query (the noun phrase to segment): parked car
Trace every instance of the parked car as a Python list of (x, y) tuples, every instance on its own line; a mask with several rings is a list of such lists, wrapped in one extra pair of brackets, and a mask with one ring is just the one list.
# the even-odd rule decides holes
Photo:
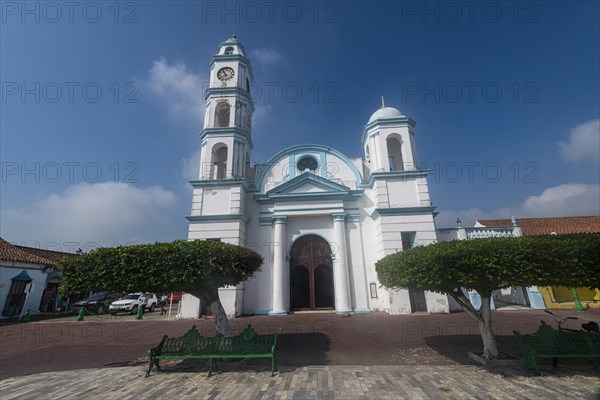
[(170, 303), (176, 303), (182, 300), (182, 293), (180, 292), (176, 292), (169, 295), (168, 298), (167, 302)]
[(83, 307), (89, 311), (98, 314), (102, 314), (108, 311), (110, 304), (114, 301), (119, 299), (122, 293), (108, 292), (99, 292), (94, 294), (83, 300), (78, 301), (74, 304), (74, 308), (78, 313), (82, 307)]
[(124, 312), (133, 313), (137, 312), (138, 308), (142, 306), (142, 310), (146, 310), (153, 311), (157, 305), (158, 301), (155, 294), (131, 293), (110, 304), (109, 311), (113, 316), (119, 312)]

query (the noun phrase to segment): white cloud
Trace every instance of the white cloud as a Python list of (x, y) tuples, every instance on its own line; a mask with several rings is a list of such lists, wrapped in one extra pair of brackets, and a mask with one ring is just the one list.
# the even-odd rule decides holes
[(475, 220), (486, 219), (506, 219), (514, 216), (518, 218), (537, 217), (582, 216), (600, 214), (600, 184), (563, 184), (553, 187), (547, 188), (539, 195), (527, 197), (520, 205), (487, 211), (475, 208), (463, 210), (441, 210), (436, 219), (436, 227), (456, 227), (456, 218), (460, 218), (464, 227), (473, 226)]
[(168, 113), (170, 118), (175, 121), (184, 120), (199, 126), (202, 124), (204, 115), (203, 84), (199, 74), (196, 74), (189, 70), (185, 63), (170, 64), (164, 58), (154, 61), (152, 67), (149, 72), (149, 80), (141, 83), (145, 85), (167, 105)]
[(200, 175), (200, 151), (197, 151), (182, 159), (181, 161), (180, 178), (184, 185), (187, 192), (191, 193), (193, 188), (189, 183), (190, 180), (198, 180)]
[(86, 183), (72, 186), (62, 193), (53, 194), (41, 201), (26, 207), (6, 210), (2, 212), (2, 235), (8, 241), (33, 247), (49, 248), (43, 244), (58, 243), (61, 247), (74, 242), (79, 243), (79, 247), (95, 248), (95, 244), (106, 246), (131, 243), (152, 242), (159, 240), (174, 240), (169, 235), (175, 225), (163, 213), (176, 204), (176, 199), (173, 193), (158, 186), (143, 188), (134, 187), (126, 183), (107, 182), (94, 184)]
[(273, 49), (262, 48), (251, 50), (249, 54), (251, 59), (258, 64), (263, 67), (269, 67), (280, 63), (284, 60), (280, 53)]
[(580, 162), (585, 162), (600, 163), (600, 119), (595, 119), (581, 124), (570, 130), (570, 135), (568, 141), (558, 143), (560, 153), (563, 159), (569, 162), (575, 163)]
[(600, 185), (596, 184), (565, 184), (545, 189), (539, 196), (530, 196), (518, 207), (522, 215), (541, 217), (558, 216), (600, 215)]

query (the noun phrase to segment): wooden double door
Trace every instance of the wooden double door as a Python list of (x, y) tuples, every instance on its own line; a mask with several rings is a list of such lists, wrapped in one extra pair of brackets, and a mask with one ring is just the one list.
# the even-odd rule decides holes
[(330, 246), (326, 240), (316, 235), (305, 235), (295, 241), (290, 252), (290, 266), (291, 310), (334, 309), (334, 302), (333, 266)]

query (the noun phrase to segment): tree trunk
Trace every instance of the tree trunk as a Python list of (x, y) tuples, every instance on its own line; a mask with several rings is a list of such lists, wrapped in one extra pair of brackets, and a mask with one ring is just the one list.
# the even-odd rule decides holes
[(494, 335), (491, 314), (491, 294), (480, 294), (481, 298), (481, 306), (479, 312), (481, 317), (478, 321), (484, 348), (483, 351), (483, 357), (489, 360), (497, 358), (498, 354), (497, 343)]
[(204, 288), (200, 291), (192, 294), (197, 297), (206, 304), (208, 309), (215, 318), (216, 331), (225, 336), (229, 336), (230, 329), (228, 319), (219, 297), (218, 288), (214, 287), (209, 288)]
[(491, 317), (491, 293), (482, 294), (482, 292), (478, 291), (481, 298), (481, 306), (479, 310), (475, 310), (469, 299), (464, 295), (461, 289), (459, 289), (448, 293), (460, 304), (464, 311), (477, 321), (478, 323), (484, 347), (483, 353), (483, 357), (487, 359), (493, 359), (497, 358), (498, 353), (496, 340), (493, 333), (493, 329)]

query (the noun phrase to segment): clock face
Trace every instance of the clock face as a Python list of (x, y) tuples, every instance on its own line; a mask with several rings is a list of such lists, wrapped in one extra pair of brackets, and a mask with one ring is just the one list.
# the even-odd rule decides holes
[(225, 81), (229, 80), (233, 78), (235, 73), (233, 69), (229, 67), (223, 67), (225, 68), (221, 68), (217, 73), (218, 80)]

